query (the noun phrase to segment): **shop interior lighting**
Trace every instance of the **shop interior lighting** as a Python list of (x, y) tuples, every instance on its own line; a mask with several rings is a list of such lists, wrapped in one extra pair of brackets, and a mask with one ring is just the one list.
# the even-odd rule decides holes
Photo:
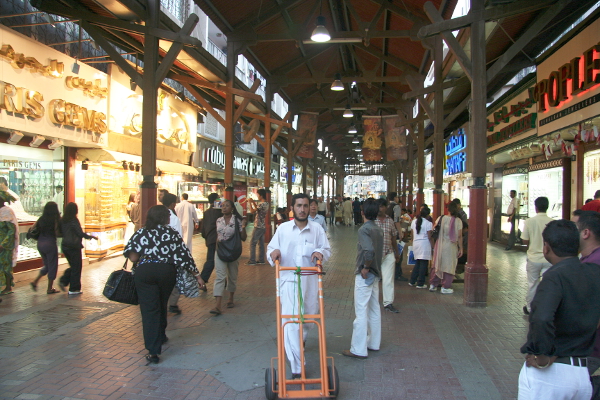
[(62, 140), (58, 139), (53, 139), (51, 143), (48, 146), (49, 149), (53, 150), (63, 146), (64, 144)]
[(177, 98), (181, 100), (181, 101), (185, 101), (186, 97), (183, 90), (179, 92), (174, 96)]
[(138, 164), (135, 164), (135, 171), (138, 172), (140, 171), (141, 166), (138, 162)]
[(127, 161), (123, 160), (122, 162), (122, 166), (124, 170), (128, 170), (129, 169)]
[(162, 176), (162, 172), (159, 168), (157, 171), (157, 176), (160, 176), (158, 177)]
[(135, 91), (137, 87), (137, 83), (132, 79), (130, 79), (130, 87), (131, 91)]
[(129, 162), (129, 169), (130, 171), (134, 171), (135, 170), (135, 166), (133, 162)]
[(353, 122), (350, 126), (350, 127), (348, 131), (349, 133), (353, 133), (356, 134), (357, 132), (357, 130)]
[(17, 131), (13, 131), (10, 135), (9, 139), (7, 141), (8, 144), (12, 144), (16, 145), (24, 136), (21, 132)]
[(72, 72), (75, 74), (79, 74), (80, 66), (77, 61), (76, 59), (75, 62), (72, 66)]
[(40, 135), (36, 135), (30, 143), (29, 145), (34, 148), (36, 148), (40, 146), (45, 140), (45, 137)]
[(335, 76), (334, 81), (331, 86), (331, 90), (336, 91), (342, 91), (344, 90), (344, 86), (342, 82), (341, 81), (341, 75), (340, 73), (336, 73)]
[(354, 115), (351, 109), (349, 104), (347, 104), (343, 116), (345, 118), (352, 118)]
[(316, 20), (316, 26), (312, 33), (311, 38), (314, 42), (320, 42), (318, 43), (327, 42), (331, 39), (331, 37), (325, 25), (326, 21), (324, 16), (319, 15)]
[(354, 144), (358, 144), (359, 142), (358, 136), (356, 135), (355, 135), (353, 140), (352, 143)]
[(361, 150), (361, 148), (360, 147), (356, 147), (354, 150), (357, 152), (360, 152)]
[(89, 166), (87, 161), (89, 160), (87, 159), (83, 161), (81, 167), (82, 170), (88, 170), (88, 166)]

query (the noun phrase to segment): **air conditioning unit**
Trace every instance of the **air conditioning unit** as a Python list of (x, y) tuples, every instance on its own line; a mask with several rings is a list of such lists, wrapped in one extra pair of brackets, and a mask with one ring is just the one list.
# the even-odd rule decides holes
[(8, 144), (12, 144), (16, 145), (24, 136), (21, 132), (17, 131), (13, 131), (10, 135), (9, 139), (7, 141)]
[(49, 149), (53, 150), (63, 146), (64, 144), (62, 140), (58, 139), (53, 139), (51, 143), (48, 146)]
[(45, 141), (45, 137), (40, 135), (36, 135), (30, 143), (29, 145), (32, 147), (36, 148), (38, 147)]

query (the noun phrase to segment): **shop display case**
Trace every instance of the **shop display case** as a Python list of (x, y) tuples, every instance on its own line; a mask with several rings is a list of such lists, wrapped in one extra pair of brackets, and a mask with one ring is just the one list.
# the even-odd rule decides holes
[(529, 202), (530, 218), (535, 211), (535, 207), (534, 202), (537, 197), (547, 197), (549, 201), (549, 207), (546, 214), (551, 218), (556, 219), (562, 218), (563, 190), (563, 167), (553, 168), (529, 172)]
[(188, 193), (188, 201), (195, 205), (199, 220), (203, 219), (204, 211), (211, 207), (208, 203), (208, 196), (212, 193), (217, 193), (220, 198), (224, 198), (224, 185), (220, 183), (210, 183), (188, 182), (179, 182), (178, 189), (178, 197), (180, 198), (183, 193)]

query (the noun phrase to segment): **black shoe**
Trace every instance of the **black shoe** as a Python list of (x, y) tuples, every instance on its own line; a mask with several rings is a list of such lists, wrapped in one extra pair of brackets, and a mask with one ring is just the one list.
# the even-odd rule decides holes
[(525, 315), (529, 315), (530, 313), (528, 309), (527, 310), (527, 306), (523, 306), (523, 311)]
[(388, 304), (388, 305), (384, 307), (384, 309), (393, 313), (399, 313), (399, 309), (398, 311), (392, 304)]
[(296, 374), (292, 373), (292, 376), (291, 376), (293, 380), (296, 379), (301, 379), (301, 374)]
[(158, 364), (160, 360), (158, 356), (159, 355), (151, 355), (149, 354), (145, 356), (145, 358), (147, 361), (148, 362), (147, 365), (154, 364)]
[(401, 281), (408, 281), (408, 279), (406, 277), (400, 276), (396, 278), (396, 280)]
[(169, 340), (169, 338), (165, 336), (162, 341), (162, 344), (164, 344), (168, 342)]
[(510, 246), (506, 246), (505, 249), (507, 251), (511, 250), (513, 248)]
[(181, 313), (181, 311), (177, 305), (173, 306), (169, 306), (169, 307), (168, 311), (177, 315), (180, 315)]

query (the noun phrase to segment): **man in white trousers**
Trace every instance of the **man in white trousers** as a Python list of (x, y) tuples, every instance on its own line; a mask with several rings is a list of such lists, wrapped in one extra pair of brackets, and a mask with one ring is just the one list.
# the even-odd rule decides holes
[(384, 309), (389, 312), (398, 313), (399, 311), (393, 306), (394, 298), (394, 285), (395, 265), (400, 259), (400, 255), (397, 244), (397, 240), (398, 232), (395, 226), (394, 220), (387, 215), (387, 211), (388, 205), (386, 199), (377, 200), (379, 207), (379, 212), (375, 222), (383, 231), (383, 254), (381, 268), (381, 275), (383, 302)]
[[(303, 267), (314, 266), (317, 259), (325, 263), (330, 257), (330, 246), (325, 232), (319, 224), (308, 220), (309, 210), (309, 197), (303, 193), (292, 196), (292, 207), (294, 219), (280, 225), (276, 231), (267, 248), (268, 261), (272, 266), (277, 259), (283, 267)], [(293, 271), (283, 271), (280, 275), (280, 297), (282, 314), (299, 314), (298, 305), (298, 275)], [(300, 378), (302, 368), (301, 363), (299, 325), (291, 322), (284, 327), (284, 346), (290, 365), (293, 379)], [(304, 314), (316, 314), (318, 310), (318, 275), (303, 275), (300, 282), (304, 304)], [(303, 328), (303, 342), (306, 339), (309, 329), (314, 324), (306, 324)], [(282, 324), (290, 320), (291, 319), (283, 319)]]
[(367, 199), (363, 205), (363, 213), (366, 221), (358, 231), (358, 243), (355, 274), (354, 302), (356, 315), (353, 326), (351, 349), (341, 351), (344, 356), (362, 359), (368, 358), (368, 351), (376, 351), (380, 350), (381, 334), (381, 311), (379, 301), (379, 282), (381, 275), (381, 267), (383, 251), (383, 233), (380, 227), (374, 222), (379, 212), (379, 204), (373, 199)]
[(180, 220), (183, 233), (183, 239), (191, 254), (192, 250), (192, 238), (194, 230), (197, 226), (199, 222), (198, 217), (196, 211), (196, 207), (188, 201), (188, 193), (183, 193), (181, 197), (182, 201), (175, 207), (175, 211), (177, 215)]
[(529, 319), (529, 330), (526, 343), (520, 349), (526, 360), (520, 372), (518, 384), (518, 400), (562, 399), (577, 400), (589, 400), (592, 395), (592, 387), (587, 367), (587, 357), (592, 354), (597, 326), (600, 319), (600, 265), (581, 262), (578, 258), (580, 239), (580, 233), (574, 222), (563, 219), (549, 222), (542, 233), (543, 241), (543, 255), (553, 265), (544, 274), (533, 299)]

